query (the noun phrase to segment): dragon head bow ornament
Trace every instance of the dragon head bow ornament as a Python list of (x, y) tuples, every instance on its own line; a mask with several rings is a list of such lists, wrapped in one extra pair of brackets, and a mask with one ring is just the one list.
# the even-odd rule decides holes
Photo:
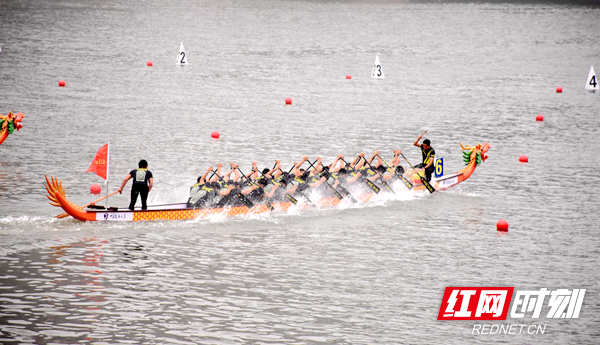
[(12, 134), (15, 128), (19, 131), (23, 127), (22, 120), (25, 115), (20, 112), (16, 114), (9, 112), (7, 116), (0, 115), (0, 143), (1, 145), (8, 135), (8, 134)]
[(478, 166), (479, 165), (488, 158), (487, 152), (491, 145), (486, 142), (482, 144), (480, 143), (472, 147), (468, 145), (464, 146), (461, 142), (460, 145), (464, 156), (464, 160), (467, 165), (474, 160)]

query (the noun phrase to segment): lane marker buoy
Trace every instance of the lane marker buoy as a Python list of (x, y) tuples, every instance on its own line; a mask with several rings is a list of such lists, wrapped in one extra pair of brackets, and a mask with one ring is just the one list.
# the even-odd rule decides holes
[(519, 157), (519, 161), (524, 163), (528, 162), (528, 157), (526, 155), (522, 155)]
[(349, 74), (347, 74), (346, 77), (346, 79), (352, 79), (352, 76)]
[(213, 131), (211, 135), (212, 138), (218, 139), (220, 137), (220, 133), (217, 131)]
[(292, 103), (292, 99), (288, 97), (288, 98), (285, 99), (285, 104), (287, 105), (291, 105)]
[(101, 186), (99, 184), (95, 183), (90, 186), (90, 193), (93, 195), (97, 195), (101, 193)]
[(544, 120), (544, 116), (540, 114), (539, 113), (536, 117), (536, 121), (542, 121)]
[(561, 86), (558, 86), (556, 89), (556, 93), (562, 93), (563, 89)]
[(497, 222), (497, 231), (507, 232), (508, 231), (508, 227), (509, 225), (507, 221), (503, 219), (502, 219)]
[(63, 80), (59, 80), (58, 84), (60, 88), (61, 87), (65, 87), (66, 86), (66, 82)]
[(153, 62), (152, 61), (148, 61), (147, 64), (147, 66), (151, 67), (152, 65), (153, 67)]

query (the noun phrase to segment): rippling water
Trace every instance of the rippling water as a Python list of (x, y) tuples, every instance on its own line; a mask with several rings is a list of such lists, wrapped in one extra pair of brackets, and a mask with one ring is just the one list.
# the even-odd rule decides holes
[[(21, 111), (26, 115), (23, 129), (9, 136), (0, 149), (0, 343), (181, 344), (255, 344), (542, 343), (597, 343), (600, 311), (598, 168), (600, 95), (582, 89), (591, 64), (600, 70), (599, 7), (549, 3), (439, 3), (292, 1), (0, 1), (0, 113)], [(306, 155), (332, 161), (339, 152), (349, 157), (378, 149), (387, 156), (399, 147), (415, 165), (421, 154), (411, 144), (424, 129), (445, 165), (446, 174), (463, 168), (459, 144), (491, 143), (489, 157), (466, 182), (444, 193), (381, 196), (366, 204), (302, 210), (266, 215), (173, 222), (109, 223), (102, 224), (52, 218), (62, 211), (46, 203), (44, 174), (60, 177), (69, 199), (82, 205), (92, 200), (88, 186), (102, 180), (85, 172), (99, 147), (111, 142), (110, 192), (141, 159), (147, 159), (156, 182), (148, 201), (153, 204), (185, 201), (189, 187), (208, 166), (235, 161), (247, 172), (253, 160), (262, 168), (281, 158), (284, 167)], [(580, 319), (524, 319), (518, 323), (547, 324), (546, 335), (472, 336), (473, 321), (436, 321), (444, 289), (448, 286), (513, 286), (520, 290), (587, 288)], [(386, 80), (371, 80), (371, 66), (378, 53)], [(174, 65), (180, 43), (186, 46), (189, 66)], [(511, 231), (503, 235), (494, 230), (498, 219), (508, 219)], [(111, 205), (126, 207), (129, 195), (111, 197)], [(219, 141), (209, 138), (214, 129), (222, 133)], [(517, 162), (521, 154), (530, 156), (527, 165)], [(545, 122), (535, 122), (536, 113), (545, 115)], [(66, 88), (56, 86), (59, 79), (66, 80)], [(284, 98), (291, 97), (294, 105), (285, 106)]]

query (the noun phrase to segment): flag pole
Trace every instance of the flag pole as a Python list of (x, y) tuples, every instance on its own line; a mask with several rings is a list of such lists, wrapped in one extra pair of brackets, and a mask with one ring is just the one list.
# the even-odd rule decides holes
[(109, 172), (110, 148), (110, 144), (108, 141), (107, 154), (107, 168), (106, 185), (106, 208), (108, 211), (108, 188), (109, 176)]

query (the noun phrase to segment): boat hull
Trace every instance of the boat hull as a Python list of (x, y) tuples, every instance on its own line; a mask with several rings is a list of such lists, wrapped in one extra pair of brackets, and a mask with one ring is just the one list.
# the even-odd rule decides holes
[(6, 139), (8, 135), (8, 130), (0, 130), (0, 145), (2, 145), (2, 144)]
[[(244, 205), (234, 206), (223, 208), (202, 208), (196, 209), (186, 208), (184, 204), (161, 205), (149, 206), (147, 210), (137, 209), (133, 210), (125, 209), (85, 209), (67, 200), (61, 181), (51, 176), (51, 181), (46, 177), (46, 187), (50, 204), (60, 207), (73, 218), (83, 221), (142, 221), (165, 220), (184, 220), (206, 218), (215, 215), (226, 217), (251, 214), (259, 214), (271, 211), (265, 204), (258, 204), (250, 208)], [(478, 160), (485, 160), (487, 157), (486, 153), (490, 145), (485, 142), (484, 146), (480, 144), (473, 148), (469, 147), (465, 148), (461, 145), (464, 150), (470, 150), (470, 157), (466, 167), (457, 173), (445, 176), (430, 182), (436, 190), (445, 190), (464, 181), (470, 177), (478, 164)], [(335, 206), (343, 202), (335, 196), (321, 198), (307, 203), (300, 198), (298, 204), (294, 205), (289, 201), (271, 203), (275, 211), (286, 211), (293, 207), (305, 208), (315, 206)], [(424, 176), (423, 169), (409, 170), (404, 176), (413, 184), (412, 191), (422, 191), (426, 189), (421, 180), (420, 176)], [(373, 193), (364, 193), (353, 196), (359, 202), (367, 202), (373, 197)], [(407, 189), (403, 185), (398, 188)]]

